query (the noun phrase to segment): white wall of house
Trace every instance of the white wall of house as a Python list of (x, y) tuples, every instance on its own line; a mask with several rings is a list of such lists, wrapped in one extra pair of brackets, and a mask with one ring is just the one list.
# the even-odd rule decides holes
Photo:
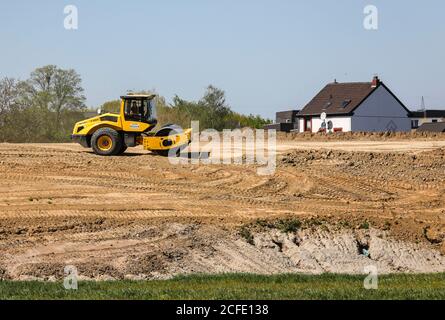
[(403, 107), (391, 94), (384, 86), (381, 86), (375, 90), (373, 94), (366, 99), (354, 112), (351, 122), (351, 130), (354, 131), (374, 132), (395, 131), (411, 131), (411, 120), (408, 116), (408, 112)]
[[(347, 132), (351, 131), (351, 117), (327, 117), (326, 122), (327, 124), (330, 120), (333, 124), (333, 128), (341, 128), (343, 132)], [(314, 133), (319, 132), (322, 126), (322, 121), (319, 115), (314, 117), (312, 117), (312, 132)], [(300, 117), (299, 122), (299, 132), (302, 133), (304, 132), (304, 119)]]
[(445, 122), (445, 118), (427, 118), (421, 117), (423, 118), (411, 118), (411, 120), (412, 122), (417, 121), (418, 126), (420, 126), (425, 123), (441, 122)]
[[(326, 120), (326, 124), (330, 121), (332, 122), (333, 126), (333, 128), (341, 128), (343, 132), (347, 132), (351, 131), (351, 117), (327, 117)], [(320, 117), (314, 117), (312, 120), (312, 131), (314, 132), (318, 132), (321, 127), (323, 122)]]
[(304, 132), (304, 120), (305, 119), (301, 118), (297, 121), (299, 121), (299, 132), (302, 133)]

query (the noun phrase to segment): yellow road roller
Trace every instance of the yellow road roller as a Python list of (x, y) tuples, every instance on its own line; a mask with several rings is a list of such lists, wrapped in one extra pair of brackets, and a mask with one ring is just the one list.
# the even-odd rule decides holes
[(134, 94), (129, 94), (121, 97), (120, 109), (119, 113), (104, 113), (98, 112), (98, 116), (81, 121), (75, 124), (71, 139), (86, 148), (91, 148), (97, 155), (110, 156), (123, 154), (127, 148), (142, 145), (145, 150), (149, 150), (163, 156), (174, 155), (178, 155), (182, 149), (186, 147), (191, 141), (191, 129), (183, 130), (180, 126), (171, 124), (165, 125), (155, 131), (154, 130), (157, 124), (156, 109), (155, 101), (156, 95)]

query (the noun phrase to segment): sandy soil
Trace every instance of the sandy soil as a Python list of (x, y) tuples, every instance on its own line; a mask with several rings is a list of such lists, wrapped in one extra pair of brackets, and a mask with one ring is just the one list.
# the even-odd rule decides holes
[[(430, 272), (445, 271), (445, 140), (419, 140), (402, 141), (304, 141), (280, 140), (277, 172), (271, 176), (258, 176), (254, 165), (171, 165), (168, 160), (137, 148), (120, 157), (99, 157), (75, 144), (0, 144), (0, 278), (15, 279), (54, 279), (63, 277), (65, 265), (76, 265), (81, 277), (89, 279), (138, 279), (165, 278), (180, 273), (203, 272), (246, 272), (267, 273), (290, 272), (338, 272), (361, 273), (365, 265), (376, 265), (381, 272)], [(277, 221), (301, 221), (298, 231), (286, 232), (278, 227)]]

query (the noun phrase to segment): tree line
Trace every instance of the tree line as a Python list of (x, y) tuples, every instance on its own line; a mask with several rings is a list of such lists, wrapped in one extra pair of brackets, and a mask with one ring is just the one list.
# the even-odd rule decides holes
[[(0, 80), (0, 142), (68, 142), (73, 127), (76, 122), (86, 118), (89, 110), (86, 106), (85, 101), (84, 90), (81, 85), (81, 77), (74, 69), (65, 70), (53, 65), (49, 65), (34, 70), (26, 80), (22, 81), (8, 77)], [(253, 115), (243, 115), (233, 111), (226, 101), (225, 91), (209, 85), (200, 101), (188, 101), (176, 96), (169, 105), (163, 96), (157, 95), (157, 116), (160, 124), (174, 123), (189, 128), (191, 120), (199, 120), (201, 129), (212, 128), (218, 130), (247, 127), (260, 128), (272, 121)], [(119, 112), (120, 100), (113, 100), (104, 103), (100, 108), (105, 112)], [(147, 93), (145, 90), (139, 93)]]
[[(172, 103), (168, 104), (163, 96), (157, 95), (156, 100), (157, 112), (157, 116), (159, 124), (177, 124), (184, 128), (190, 127), (191, 121), (199, 121), (201, 131), (210, 128), (220, 131), (224, 129), (231, 129), (247, 127), (256, 128), (261, 128), (265, 125), (273, 121), (264, 119), (258, 115), (245, 115), (232, 111), (230, 106), (227, 104), (224, 91), (211, 85), (206, 88), (205, 93), (201, 99), (197, 101), (188, 101), (183, 99), (176, 95), (172, 98)], [(103, 104), (101, 108), (103, 112), (118, 112), (120, 107), (120, 100), (112, 100)], [(155, 92), (145, 91), (140, 91), (139, 94), (150, 94)]]
[(80, 76), (73, 69), (65, 70), (53, 65), (49, 65), (35, 70), (31, 73), (29, 79), (21, 81), (11, 78), (0, 79), (0, 142), (59, 142), (68, 141), (74, 124), (83, 118), (83, 112), (87, 110)]

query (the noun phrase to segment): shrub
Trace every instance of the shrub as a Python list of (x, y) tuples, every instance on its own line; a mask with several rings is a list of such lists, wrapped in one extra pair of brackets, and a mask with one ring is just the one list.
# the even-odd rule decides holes
[(249, 244), (254, 245), (254, 237), (251, 232), (247, 227), (242, 227), (239, 233), (241, 237), (245, 239)]
[(301, 222), (297, 219), (282, 219), (284, 220), (279, 220), (276, 225), (276, 227), (285, 233), (289, 233), (298, 231), (298, 230), (301, 226)]

